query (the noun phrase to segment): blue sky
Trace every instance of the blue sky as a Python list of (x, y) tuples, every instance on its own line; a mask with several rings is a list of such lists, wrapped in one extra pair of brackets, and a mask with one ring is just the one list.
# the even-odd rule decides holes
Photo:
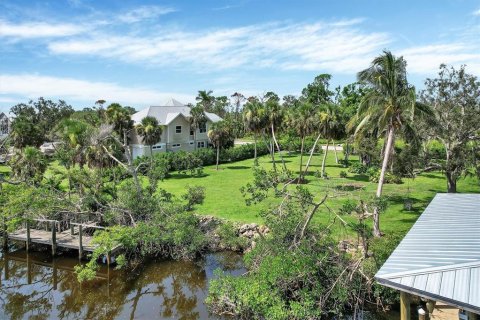
[(321, 73), (333, 74), (333, 85), (343, 85), (354, 81), (356, 72), (366, 68), (373, 57), (386, 48), (407, 59), (410, 81), (420, 88), (425, 78), (434, 76), (441, 62), (454, 65), (466, 64), (469, 72), (480, 75), (480, 1), (445, 0), (403, 1), (378, 0), (372, 1), (255, 0), (159, 1), (96, 1), (90, 0), (12, 1), (0, 0), (0, 111), (7, 111), (12, 105), (42, 96), (53, 99), (63, 99), (77, 108), (89, 107), (98, 99), (130, 105), (139, 109), (147, 105), (159, 105), (171, 96), (185, 103), (193, 101), (198, 90), (213, 90), (215, 95), (230, 95), (236, 91), (249, 95), (260, 95), (267, 91), (274, 91), (281, 95), (291, 94), (298, 95), (303, 87)]

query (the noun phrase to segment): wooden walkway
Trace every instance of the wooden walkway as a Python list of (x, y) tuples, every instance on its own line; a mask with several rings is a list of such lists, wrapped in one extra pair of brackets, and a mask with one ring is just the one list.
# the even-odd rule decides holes
[[(81, 258), (84, 252), (92, 252), (96, 249), (96, 245), (91, 244), (93, 237), (85, 233), (86, 230), (91, 229), (105, 229), (92, 223), (78, 223), (70, 222), (69, 224), (70, 228), (63, 231), (57, 231), (60, 227), (59, 221), (53, 220), (41, 220), (39, 219), (34, 222), (47, 223), (46, 230), (30, 228), (29, 223), (26, 224), (26, 227), (4, 235), (6, 241), (11, 240), (25, 242), (27, 251), (28, 251), (31, 244), (37, 244), (48, 245), (52, 247), (52, 255), (56, 254), (57, 248), (76, 249), (79, 251), (79, 257)], [(109, 260), (111, 255), (121, 248), (120, 244), (113, 248), (108, 255), (107, 260)]]

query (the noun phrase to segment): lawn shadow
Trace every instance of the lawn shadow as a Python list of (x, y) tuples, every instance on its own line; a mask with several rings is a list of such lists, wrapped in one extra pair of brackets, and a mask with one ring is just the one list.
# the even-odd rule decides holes
[(234, 170), (246, 169), (250, 169), (252, 167), (248, 166), (239, 165), (237, 166), (227, 166), (224, 168)]
[(445, 176), (439, 176), (434, 174), (428, 173), (424, 173), (420, 175), (423, 177), (435, 179), (442, 179), (443, 181), (444, 177)]
[(352, 191), (363, 190), (365, 189), (365, 185), (358, 183), (345, 183), (347, 184), (343, 184), (335, 186), (335, 189), (341, 191)]
[(359, 174), (353, 176), (349, 176), (345, 179), (350, 180), (357, 181), (368, 182), (369, 180), (368, 176)]
[[(275, 163), (278, 164), (282, 164), (282, 161), (280, 160), (275, 160)], [(284, 160), (285, 163), (290, 163), (293, 161), (288, 160)], [(273, 163), (273, 161), (268, 161), (265, 163)]]
[(172, 179), (180, 180), (185, 179), (198, 178), (202, 178), (210, 176), (208, 175), (210, 174), (203, 173), (199, 175), (194, 175), (178, 173), (170, 173), (167, 178)]

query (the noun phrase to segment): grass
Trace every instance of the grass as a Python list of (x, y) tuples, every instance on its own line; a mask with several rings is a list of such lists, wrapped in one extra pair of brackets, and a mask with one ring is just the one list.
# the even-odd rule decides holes
[[(176, 195), (180, 195), (185, 192), (185, 187), (189, 185), (200, 185), (206, 188), (206, 198), (203, 204), (197, 207), (196, 212), (205, 215), (211, 215), (233, 221), (249, 223), (263, 223), (259, 213), (278, 203), (281, 199), (270, 197), (263, 202), (255, 205), (247, 206), (239, 189), (253, 179), (252, 169), (253, 159), (220, 165), (220, 169), (216, 171), (214, 166), (208, 166), (204, 168), (204, 176), (198, 177), (174, 173), (167, 179), (159, 183), (160, 187)], [(385, 232), (407, 232), (437, 192), (446, 192), (446, 180), (443, 174), (439, 172), (430, 172), (419, 175), (414, 179), (404, 179), (402, 184), (385, 184), (384, 189), (384, 194), (388, 199), (389, 204), (386, 212), (381, 214), (381, 228)], [(306, 185), (318, 200), (328, 191), (329, 197), (325, 204), (335, 212), (349, 199), (357, 200), (372, 198), (378, 184), (369, 182), (366, 176), (349, 173), (348, 169), (336, 164), (333, 152), (328, 153), (326, 171), (330, 179), (318, 179), (313, 176), (314, 172), (321, 170), (321, 155), (315, 155), (312, 162)], [(467, 193), (480, 193), (480, 187), (477, 179), (473, 178), (460, 179), (458, 186), (458, 192)], [(331, 223), (335, 217), (332, 212), (322, 207), (314, 218), (314, 222), (325, 224)], [(298, 172), (300, 158), (298, 154), (284, 156), (288, 168), (294, 172)], [(272, 163), (269, 156), (259, 157), (259, 164), (268, 169), (272, 168)], [(53, 169), (64, 170), (58, 163), (52, 162), (45, 175), (53, 174)], [(413, 209), (409, 211), (404, 210), (404, 202), (407, 197), (413, 200)], [(349, 232), (344, 228), (335, 228), (335, 233), (340, 237)], [(0, 165), (0, 173), (6, 173), (10, 171), (8, 167)], [(347, 171), (347, 178), (340, 178), (340, 171)], [(354, 221), (353, 217), (341, 217), (347, 221)], [(68, 182), (64, 181), (62, 185), (66, 190)], [(277, 166), (281, 166), (279, 158)], [(344, 157), (340, 152), (339, 157)]]
[[(239, 189), (252, 179), (252, 171), (253, 159), (221, 165), (220, 170), (216, 171), (214, 166), (206, 166), (203, 177), (194, 177), (173, 173), (171, 177), (161, 182), (159, 186), (174, 194), (181, 194), (187, 185), (200, 185), (206, 187), (206, 198), (204, 203), (196, 208), (199, 214), (211, 215), (239, 222), (250, 222), (263, 223), (259, 213), (281, 200), (272, 197), (259, 204), (247, 206)], [(388, 199), (388, 207), (381, 217), (381, 226), (383, 231), (388, 233), (396, 231), (407, 232), (437, 192), (446, 192), (446, 180), (440, 171), (421, 174), (414, 179), (404, 179), (402, 184), (385, 184), (384, 189), (384, 194)], [(340, 172), (349, 170), (335, 163), (333, 151), (328, 153), (326, 170), (330, 179), (319, 179), (314, 177), (313, 173), (321, 168), (321, 155), (314, 156), (306, 185), (318, 200), (328, 191), (329, 197), (325, 204), (335, 212), (349, 199), (357, 200), (370, 198), (374, 196), (378, 184), (369, 182), (366, 176), (349, 173), (347, 178), (340, 178)], [(474, 178), (466, 178), (460, 180), (458, 184), (458, 192), (467, 193), (476, 193), (480, 192), (478, 181)], [(320, 212), (315, 216), (314, 221), (325, 224), (332, 222), (336, 216), (323, 207)], [(299, 155), (285, 156), (289, 169), (295, 172), (299, 170)], [(271, 159), (267, 156), (259, 157), (259, 164), (267, 169), (272, 167)], [(406, 198), (413, 199), (413, 208), (410, 212), (404, 209), (404, 202)], [(343, 228), (338, 228), (334, 231), (340, 236), (348, 231)], [(353, 217), (343, 217), (347, 221), (354, 221)], [(338, 190), (342, 187), (347, 190)], [(344, 157), (339, 153), (340, 158)]]

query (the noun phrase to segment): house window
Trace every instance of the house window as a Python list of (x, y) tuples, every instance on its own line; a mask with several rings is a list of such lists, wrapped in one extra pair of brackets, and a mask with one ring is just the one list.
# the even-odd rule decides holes
[(190, 136), (193, 136), (194, 135), (194, 131), (191, 127), (190, 129)]
[(200, 148), (205, 148), (205, 142), (204, 141), (200, 141), (198, 142), (197, 143), (197, 147)]
[(193, 145), (194, 145), (194, 142), (191, 142), (188, 144)]
[(175, 143), (177, 144), (172, 144), (172, 148), (177, 148), (181, 146), (181, 144)]
[(201, 133), (205, 133), (207, 129), (206, 128), (206, 122), (204, 122), (200, 124), (199, 127), (199, 132)]
[(181, 133), (182, 131), (182, 126), (176, 126), (175, 132), (177, 133)]
[(158, 146), (153, 146), (152, 148), (153, 150), (162, 149), (162, 146), (160, 145), (156, 145)]

